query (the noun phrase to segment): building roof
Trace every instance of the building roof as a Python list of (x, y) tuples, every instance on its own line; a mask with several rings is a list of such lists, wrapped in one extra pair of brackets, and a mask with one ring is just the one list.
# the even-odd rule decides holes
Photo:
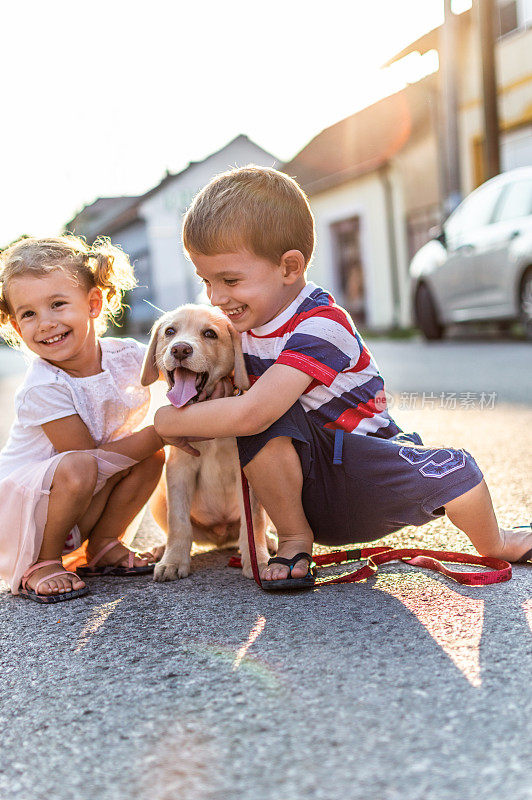
[(92, 203), (86, 206), (65, 225), (65, 229), (71, 232), (80, 234), (91, 238), (93, 229), (107, 232), (108, 224), (117, 217), (129, 212), (138, 205), (140, 196), (119, 196), (117, 197), (105, 197), (99, 198)]
[(315, 137), (290, 161), (283, 165), (283, 171), (296, 178), (309, 195), (324, 191), (383, 166), (415, 136), (425, 133), (431, 122), (431, 91), (435, 84), (434, 76), (430, 75), (418, 82), (365, 108), (324, 130)]
[[(441, 41), (443, 24), (423, 35), (396, 54), (381, 67), (388, 67), (410, 54), (418, 52), (422, 55), (433, 49), (439, 50), (441, 47)], [(471, 25), (473, 20), (472, 8), (455, 16), (457, 24), (460, 48), (466, 44), (466, 38), (470, 24)]]
[[(95, 227), (106, 235), (111, 235), (139, 219), (138, 213), (141, 203), (156, 193), (169, 183), (183, 176), (193, 167), (219, 154), (232, 145), (252, 141), (244, 134), (240, 134), (232, 140), (200, 161), (192, 161), (183, 169), (176, 173), (167, 172), (160, 182), (142, 195), (131, 197), (99, 198), (91, 204), (86, 206), (70, 221), (65, 225), (66, 229), (76, 233), (76, 226), (80, 232), (90, 238), (97, 234), (92, 232)], [(265, 151), (266, 155), (272, 155)]]
[(168, 171), (160, 182), (143, 195), (141, 199), (143, 200), (159, 191), (163, 187), (174, 179), (184, 175), (193, 167), (206, 161), (224, 151), (224, 150), (237, 143), (242, 143), (252, 141), (244, 134), (240, 134), (231, 140), (222, 147), (210, 154), (200, 161), (191, 161), (183, 169), (176, 173), (172, 173)]

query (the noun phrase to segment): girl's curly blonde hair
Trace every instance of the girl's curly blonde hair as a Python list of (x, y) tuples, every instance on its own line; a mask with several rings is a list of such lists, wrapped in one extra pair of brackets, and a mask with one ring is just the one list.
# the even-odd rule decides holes
[(97, 335), (103, 334), (110, 319), (117, 322), (122, 314), (124, 292), (135, 287), (137, 283), (128, 256), (119, 248), (113, 245), (108, 237), (99, 237), (91, 247), (82, 239), (73, 235), (67, 234), (58, 237), (38, 238), (29, 237), (19, 240), (0, 253), (0, 334), (9, 345), (19, 347), (22, 341), (10, 323), (12, 312), (9, 305), (9, 281), (16, 277), (27, 276), (42, 277), (57, 269), (63, 269), (88, 290), (94, 287), (101, 288), (103, 296), (103, 308), (96, 324)]

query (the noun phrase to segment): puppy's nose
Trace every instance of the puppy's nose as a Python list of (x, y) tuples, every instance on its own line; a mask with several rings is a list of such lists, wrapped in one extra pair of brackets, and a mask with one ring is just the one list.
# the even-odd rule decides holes
[(183, 342), (179, 342), (172, 346), (171, 351), (172, 356), (177, 360), (181, 360), (189, 356), (194, 352), (192, 346), (187, 343)]

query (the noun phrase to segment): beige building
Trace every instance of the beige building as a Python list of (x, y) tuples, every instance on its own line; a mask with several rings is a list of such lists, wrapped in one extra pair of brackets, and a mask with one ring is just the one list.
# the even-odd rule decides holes
[[(440, 75), (439, 71), (319, 133), (284, 169), (299, 180), (308, 194), (316, 219), (318, 243), (310, 277), (330, 288), (338, 301), (348, 307), (360, 324), (374, 330), (410, 324), (408, 265), (412, 254), (430, 238), (430, 230), (441, 221), (445, 187), (442, 178)], [(502, 35), (496, 43), (501, 137), (502, 170), (532, 164), (532, 27), (532, 3), (528, 0), (503, 0), (499, 4)], [(478, 27), (475, 10), (459, 15), (456, 54), (458, 65), (458, 116), (462, 195), (467, 194), (485, 179), (482, 156), (483, 134), (482, 78)], [(396, 55), (389, 65), (414, 52), (441, 51), (442, 28), (433, 30)]]

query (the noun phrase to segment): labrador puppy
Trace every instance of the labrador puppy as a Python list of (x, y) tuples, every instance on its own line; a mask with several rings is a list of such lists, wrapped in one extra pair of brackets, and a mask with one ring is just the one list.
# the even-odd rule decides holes
[[(167, 534), (167, 543), (163, 557), (155, 567), (154, 581), (166, 581), (189, 576), (192, 543), (213, 543), (218, 547), (239, 546), (242, 557), (243, 572), (246, 577), (252, 577), (243, 502), (237, 446), (234, 437), (194, 442), (194, 446), (200, 453), (200, 457), (193, 456), (176, 447), (170, 447), (164, 475), (152, 498), (151, 509), (156, 521)], [(241, 390), (249, 387), (239, 336), (222, 313), (214, 308), (189, 304), (167, 313), (157, 321), (153, 328), (141, 375), (142, 386), (150, 385), (161, 376), (167, 381), (173, 404), (180, 406), (208, 398), (219, 380), (234, 373), (234, 385)], [(252, 512), (259, 568), (267, 564), (269, 556), (268, 548), (275, 551), (275, 539), (267, 531), (267, 516), (251, 492)]]

